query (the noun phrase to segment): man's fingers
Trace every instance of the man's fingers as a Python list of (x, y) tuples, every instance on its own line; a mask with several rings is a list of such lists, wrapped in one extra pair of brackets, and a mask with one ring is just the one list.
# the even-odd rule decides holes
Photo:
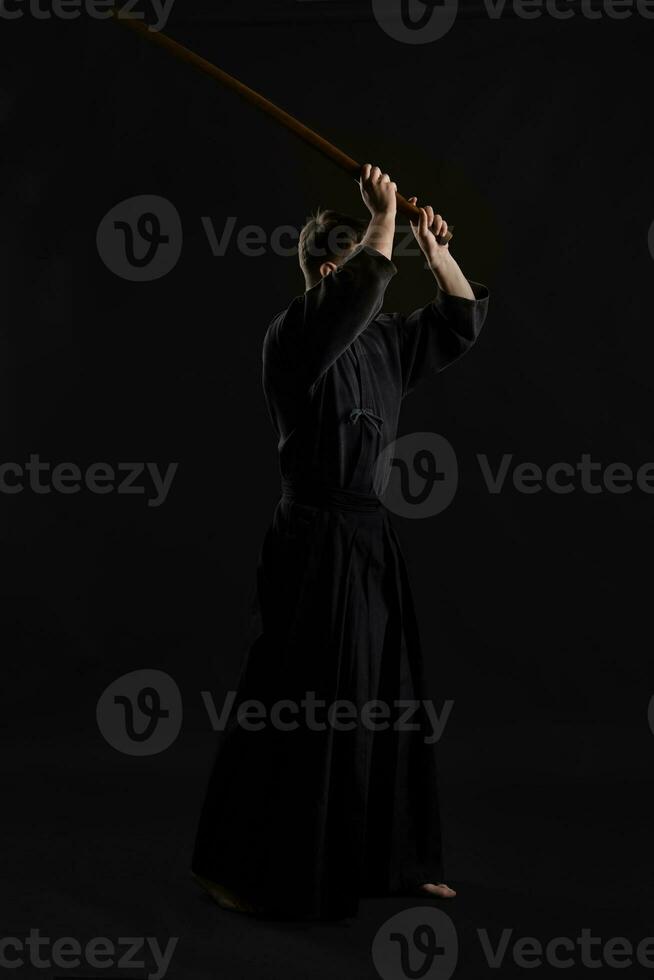
[(429, 231), (429, 227), (431, 223), (431, 220), (429, 216), (429, 212), (427, 208), (420, 208), (420, 227), (419, 225), (420, 234), (426, 237)]
[(434, 221), (435, 227), (438, 219), (438, 226), (434, 233), (437, 238), (440, 238), (446, 235), (448, 230), (448, 225), (443, 216), (437, 215)]
[(361, 181), (372, 184), (392, 184), (393, 182), (389, 174), (382, 172), (379, 166), (368, 164), (364, 164), (361, 173)]
[(365, 164), (362, 168), (362, 173), (361, 177), (363, 182), (371, 184), (379, 183), (382, 177), (382, 172), (378, 166), (369, 164)]
[[(411, 224), (417, 236), (427, 236), (430, 231), (437, 238), (446, 237), (448, 230), (448, 224), (440, 214), (436, 214), (431, 205), (419, 206), (417, 196), (408, 197), (408, 202), (419, 210), (420, 214), (419, 218), (410, 218)], [(390, 174), (383, 172), (377, 165), (365, 164), (362, 168), (361, 181), (371, 185), (376, 185), (391, 189), (397, 194), (397, 183), (391, 180)]]

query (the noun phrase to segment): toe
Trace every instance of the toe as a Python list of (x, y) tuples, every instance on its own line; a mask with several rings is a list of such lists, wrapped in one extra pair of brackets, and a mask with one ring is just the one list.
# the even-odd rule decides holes
[(444, 898), (452, 898), (456, 896), (456, 891), (451, 888), (447, 885), (443, 883), (434, 884), (428, 883), (421, 886), (422, 890), (426, 892), (426, 893), (435, 897)]

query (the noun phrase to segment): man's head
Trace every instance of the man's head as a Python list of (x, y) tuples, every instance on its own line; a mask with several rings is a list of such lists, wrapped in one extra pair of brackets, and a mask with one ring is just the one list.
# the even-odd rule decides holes
[(368, 226), (368, 222), (331, 210), (319, 210), (310, 217), (301, 232), (299, 242), (299, 260), (305, 279), (307, 289), (317, 284), (322, 278), (335, 270), (360, 243)]

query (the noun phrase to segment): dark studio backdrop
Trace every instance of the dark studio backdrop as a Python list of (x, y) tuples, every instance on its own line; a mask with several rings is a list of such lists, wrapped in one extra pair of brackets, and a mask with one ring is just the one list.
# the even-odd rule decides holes
[[(2, 351), (2, 462), (25, 466), (32, 453), (48, 464), (179, 464), (161, 506), (146, 472), (137, 481), (146, 493), (36, 492), (0, 493), (4, 759), (4, 928), (14, 937), (38, 928), (48, 936), (179, 936), (171, 977), (376, 976), (369, 945), (382, 921), (403, 903), (369, 903), (350, 926), (281, 928), (227, 917), (204, 901), (187, 877), (190, 849), (216, 741), (200, 692), (211, 691), (217, 704), (234, 684), (246, 649), (248, 614), (259, 547), (279, 494), (275, 439), (261, 392), (261, 344), (267, 323), (304, 288), (294, 255), (246, 255), (234, 240), (244, 226), (299, 228), (316, 204), (365, 214), (355, 183), (241, 101), (113, 24), (91, 18), (38, 20), (26, 5), (23, 19), (0, 20)], [(464, 6), (447, 35), (429, 44), (404, 44), (382, 31), (366, 1), (207, 3), (176, 0), (165, 31), (269, 96), (360, 160), (382, 164), (406, 194), (434, 204), (456, 227), (452, 250), (468, 276), (490, 287), (490, 313), (478, 344), (466, 358), (406, 399), (400, 433), (436, 432), (450, 441), (459, 463), (459, 486), (450, 507), (426, 520), (394, 519), (410, 569), (434, 701), (455, 703), (439, 747), (448, 876), (462, 894), (447, 910), (460, 932), (459, 976), (485, 976), (475, 929), (548, 939), (592, 928), (605, 939), (651, 935), (651, 773), (654, 739), (650, 723), (651, 492), (588, 492), (576, 474), (571, 493), (518, 491), (511, 480), (515, 465), (596, 462), (595, 486), (611, 463), (637, 469), (653, 459), (651, 404), (652, 163), (648, 99), (654, 20), (586, 16), (525, 18)], [(140, 759), (118, 750), (99, 731), (95, 708), (104, 689), (123, 674), (148, 667), (168, 673), (182, 692), (183, 727), (169, 749)], [(175, 206), (183, 232), (178, 263), (156, 281), (131, 282), (105, 265), (95, 242), (100, 222), (120, 201), (155, 194)], [(430, 301), (434, 283), (417, 256), (399, 257), (384, 309), (409, 311)], [(512, 457), (501, 493), (489, 493), (478, 456), (496, 471), (506, 453)], [(221, 237), (230, 219), (235, 231), (222, 256), (213, 255), (206, 229)], [(64, 975), (102, 975), (86, 965)], [(526, 972), (507, 960), (507, 976)]]

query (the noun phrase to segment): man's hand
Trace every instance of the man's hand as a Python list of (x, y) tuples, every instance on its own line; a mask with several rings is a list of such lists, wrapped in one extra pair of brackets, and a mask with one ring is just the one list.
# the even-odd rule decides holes
[(397, 208), (397, 185), (391, 181), (390, 176), (382, 172), (379, 167), (368, 164), (363, 166), (360, 181), (362, 197), (372, 216), (367, 232), (362, 243), (378, 251), (390, 260), (392, 256)]
[[(435, 214), (431, 206), (419, 207), (420, 217), (416, 223), (411, 222), (413, 232), (441, 289), (448, 294), (464, 299), (475, 300), (475, 295), (469, 283), (450, 252), (448, 244), (441, 245), (437, 240), (437, 236), (444, 236), (448, 229), (447, 223), (440, 215)], [(409, 202), (417, 207), (417, 197), (411, 197)]]
[[(432, 268), (440, 261), (449, 250), (449, 244), (442, 245), (437, 241), (438, 237), (446, 235), (448, 228), (447, 222), (439, 214), (435, 214), (431, 206), (419, 207), (420, 217), (416, 223), (411, 222), (411, 226), (416, 239)], [(413, 197), (408, 200), (412, 205), (417, 206), (417, 198)]]
[(382, 172), (379, 167), (365, 164), (362, 169), (362, 174), (360, 180), (360, 186), (363, 199), (373, 218), (381, 215), (394, 219), (397, 211), (397, 185), (393, 182), (388, 174)]

